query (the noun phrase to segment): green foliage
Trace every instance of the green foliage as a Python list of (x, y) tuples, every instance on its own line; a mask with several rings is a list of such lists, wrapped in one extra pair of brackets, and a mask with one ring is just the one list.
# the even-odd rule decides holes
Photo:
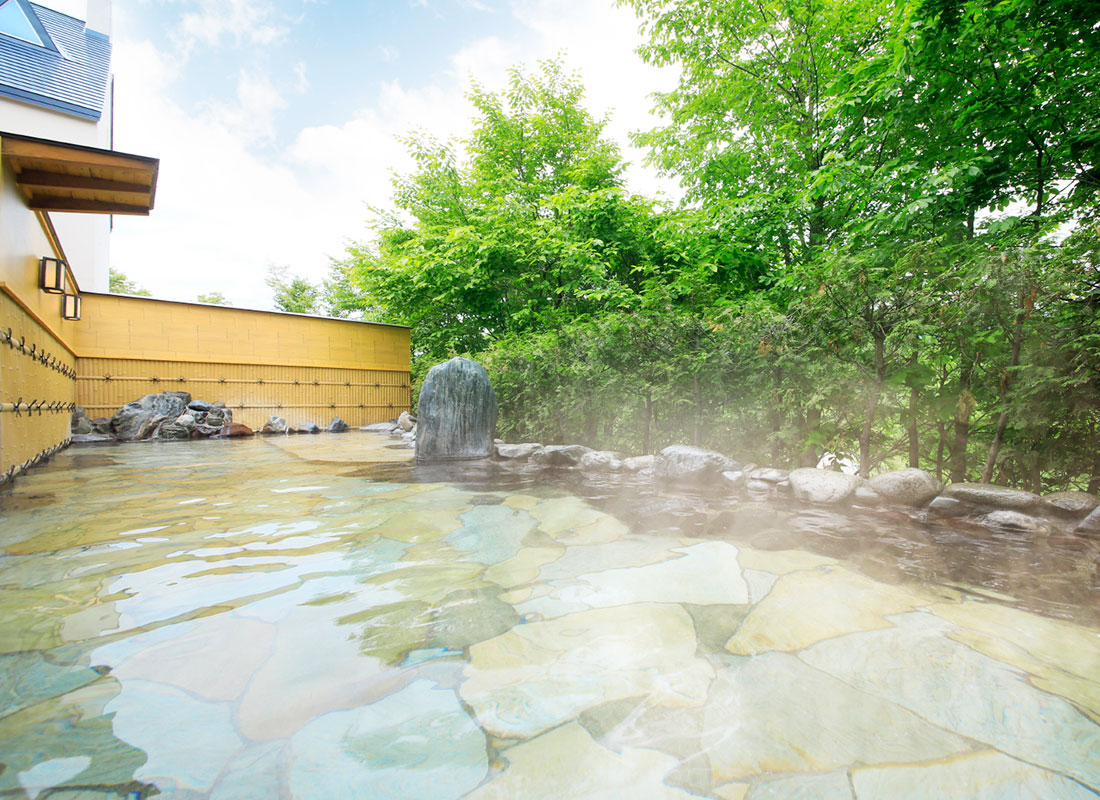
[(379, 219), (372, 238), (351, 248), (323, 287), (329, 310), (412, 325), (415, 376), (451, 354), (473, 354), (487, 365), (501, 406), (500, 434), (509, 439), (571, 442), (640, 453), (685, 440), (774, 466), (814, 465), (825, 451), (855, 456), (864, 474), (884, 467), (921, 466), (949, 480), (990, 480), (1040, 490), (1061, 487), (1100, 488), (1100, 119), (1094, 112), (1100, 91), (1100, 11), (1093, 5), (1065, 0), (621, 0), (640, 14), (647, 37), (643, 58), (680, 69), (680, 86), (655, 98), (666, 124), (639, 136), (655, 165), (681, 180), (688, 196), (679, 209), (654, 203), (623, 188), (621, 155), (583, 105), (583, 86), (554, 62), (531, 74), (515, 71), (508, 90), (496, 95), (474, 84), (469, 96), (478, 116), (469, 141), (442, 143), (424, 134), (407, 139), (416, 169), (394, 181), (394, 212)]
[(112, 293), (147, 297), (151, 296), (151, 291), (141, 287), (132, 281), (123, 273), (113, 268), (109, 268), (109, 279), (108, 290)]
[(273, 301), (276, 308), (285, 312), (308, 314), (319, 314), (321, 309), (321, 289), (296, 275), (289, 275), (286, 266), (270, 266), (265, 283), (273, 290), (274, 296)]
[(218, 292), (210, 292), (212, 293), (199, 294), (195, 300), (200, 303), (223, 306), (230, 306), (232, 305), (222, 293)]

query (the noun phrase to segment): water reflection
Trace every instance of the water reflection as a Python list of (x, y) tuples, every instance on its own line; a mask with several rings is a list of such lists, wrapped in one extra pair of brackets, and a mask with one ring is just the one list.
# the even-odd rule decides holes
[(845, 514), (773, 502), (657, 490), (645, 481), (473, 464), (418, 467), (380, 436), (346, 435), (68, 450), (0, 496), (0, 763), (0, 796), (91, 798), (425, 797), (857, 797), (1095, 797), (1100, 781), (1100, 603), (1096, 542), (1069, 537), (1039, 539), (916, 521), (895, 512)]

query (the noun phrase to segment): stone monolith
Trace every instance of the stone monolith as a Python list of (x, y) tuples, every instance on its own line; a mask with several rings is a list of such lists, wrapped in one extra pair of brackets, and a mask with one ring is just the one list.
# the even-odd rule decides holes
[(494, 452), (494, 433), (498, 412), (497, 401), (486, 371), (479, 363), (456, 356), (449, 361), (435, 366), (430, 370), (422, 386), (419, 397), (416, 448), (416, 459), (423, 462), (480, 459), (492, 456)]

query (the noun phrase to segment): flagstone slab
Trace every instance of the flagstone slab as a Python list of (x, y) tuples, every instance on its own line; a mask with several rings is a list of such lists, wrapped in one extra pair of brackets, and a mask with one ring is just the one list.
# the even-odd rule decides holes
[(276, 798), (280, 796), (280, 757), (285, 746), (284, 742), (280, 740), (245, 747), (227, 764), (213, 788), (208, 800), (256, 800), (260, 798)]
[(681, 607), (664, 604), (636, 604), (581, 612), (546, 621), (519, 625), (501, 636), (472, 646), (461, 696), (475, 711), (479, 722), (488, 733), (505, 738), (529, 738), (575, 717), (587, 708), (616, 699), (645, 695), (654, 703), (675, 706), (702, 704), (714, 672), (707, 661), (696, 656), (697, 642), (691, 618)]
[(106, 705), (105, 714), (113, 715), (112, 725), (115, 735), (121, 740), (145, 752), (148, 760), (134, 772), (134, 779), (151, 783), (170, 796), (174, 792), (208, 792), (225, 765), (244, 744), (232, 725), (232, 710), (230, 704), (202, 702), (174, 687), (142, 680), (129, 680), (122, 683), (120, 694)]
[(752, 655), (774, 650), (798, 651), (819, 641), (855, 631), (889, 627), (884, 615), (903, 612), (927, 604), (927, 599), (904, 588), (876, 582), (841, 567), (828, 566), (785, 575), (778, 580), (764, 599), (755, 605), (740, 629), (727, 644), (727, 650), (737, 655)]
[(689, 800), (699, 796), (668, 785), (663, 780), (680, 764), (677, 758), (651, 750), (625, 747), (621, 752), (610, 751), (596, 743), (582, 726), (573, 722), (506, 750), (503, 755), (509, 764), (505, 770), (468, 796), (467, 800), (561, 800), (565, 798), (584, 798), (588, 800)]
[(852, 770), (852, 778), (858, 800), (1003, 800), (1007, 798), (1031, 798), (1056, 800), (1095, 800), (1097, 795), (1080, 784), (1063, 776), (1015, 759), (996, 751), (982, 751), (935, 763), (899, 766), (857, 768)]
[(673, 558), (656, 564), (579, 575), (580, 582), (555, 593), (563, 600), (578, 600), (594, 608), (645, 602), (737, 605), (749, 602), (749, 592), (740, 567), (737, 548), (725, 542), (706, 542), (696, 545), (672, 549)]
[(792, 776), (755, 783), (745, 800), (854, 800), (849, 781), (847, 771), (842, 770), (821, 774)]
[(401, 691), (369, 705), (350, 710), (330, 713), (310, 723), (291, 737), (288, 781), (295, 800), (332, 800), (336, 798), (370, 798), (374, 800), (453, 800), (472, 790), (484, 779), (488, 769), (485, 737), (465, 712), (453, 691), (434, 688), (429, 680), (416, 680)]
[(49, 698), (61, 695), (99, 679), (101, 674), (88, 666), (72, 664), (56, 663), (49, 654), (37, 651), (0, 654), (0, 718)]
[(997, 604), (973, 600), (952, 604), (942, 603), (931, 606), (933, 613), (957, 625), (1003, 639), (1026, 651), (1035, 658), (1085, 679), (1100, 680), (1100, 631)]
[(603, 544), (569, 546), (561, 557), (540, 570), (539, 577), (543, 582), (573, 580), (583, 574), (623, 568), (645, 566), (678, 558), (682, 554), (672, 551), (674, 547), (682, 546), (683, 542), (678, 537), (632, 536)]
[(1100, 789), (1100, 727), (1064, 699), (1034, 688), (1019, 669), (990, 658), (948, 637), (955, 629), (951, 624), (928, 612), (916, 612), (891, 617), (894, 627), (849, 635), (820, 643), (800, 654), (802, 660), (869, 694), (899, 704), (939, 726), (1036, 765), (1074, 778), (1096, 790)]
[(756, 569), (779, 575), (802, 570), (812, 570), (822, 566), (835, 565), (840, 563), (836, 559), (801, 550), (783, 550), (775, 551), (741, 548), (739, 559), (742, 566), (747, 569)]
[(478, 505), (460, 516), (462, 527), (446, 538), (457, 549), (465, 553), (466, 558), (486, 564), (495, 564), (515, 556), (521, 548), (524, 537), (536, 527), (537, 523), (527, 512), (502, 505)]
[(718, 672), (704, 712), (703, 744), (709, 754), (716, 785), (775, 772), (808, 773), (830, 771), (853, 764), (900, 763), (928, 760), (967, 751), (971, 746), (961, 738), (935, 726), (895, 703), (861, 692), (785, 653), (769, 653), (747, 658), (726, 657)]
[(561, 546), (552, 547), (526, 547), (521, 549), (511, 558), (491, 565), (485, 570), (484, 578), (506, 588), (518, 587), (538, 579), (540, 571), (544, 566), (557, 560), (566, 552), (566, 548)]

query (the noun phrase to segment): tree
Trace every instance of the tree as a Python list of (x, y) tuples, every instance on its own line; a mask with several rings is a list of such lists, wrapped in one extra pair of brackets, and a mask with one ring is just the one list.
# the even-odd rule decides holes
[(232, 305), (222, 293), (218, 292), (212, 292), (205, 294), (199, 294), (195, 300), (200, 303), (223, 306), (230, 306)]
[(286, 312), (306, 314), (315, 314), (319, 312), (320, 289), (297, 275), (288, 275), (288, 270), (286, 266), (269, 266), (268, 275), (264, 282), (274, 290), (274, 303), (277, 309)]
[(133, 282), (123, 273), (113, 268), (109, 268), (109, 292), (113, 293), (147, 297), (151, 296), (151, 292)]

